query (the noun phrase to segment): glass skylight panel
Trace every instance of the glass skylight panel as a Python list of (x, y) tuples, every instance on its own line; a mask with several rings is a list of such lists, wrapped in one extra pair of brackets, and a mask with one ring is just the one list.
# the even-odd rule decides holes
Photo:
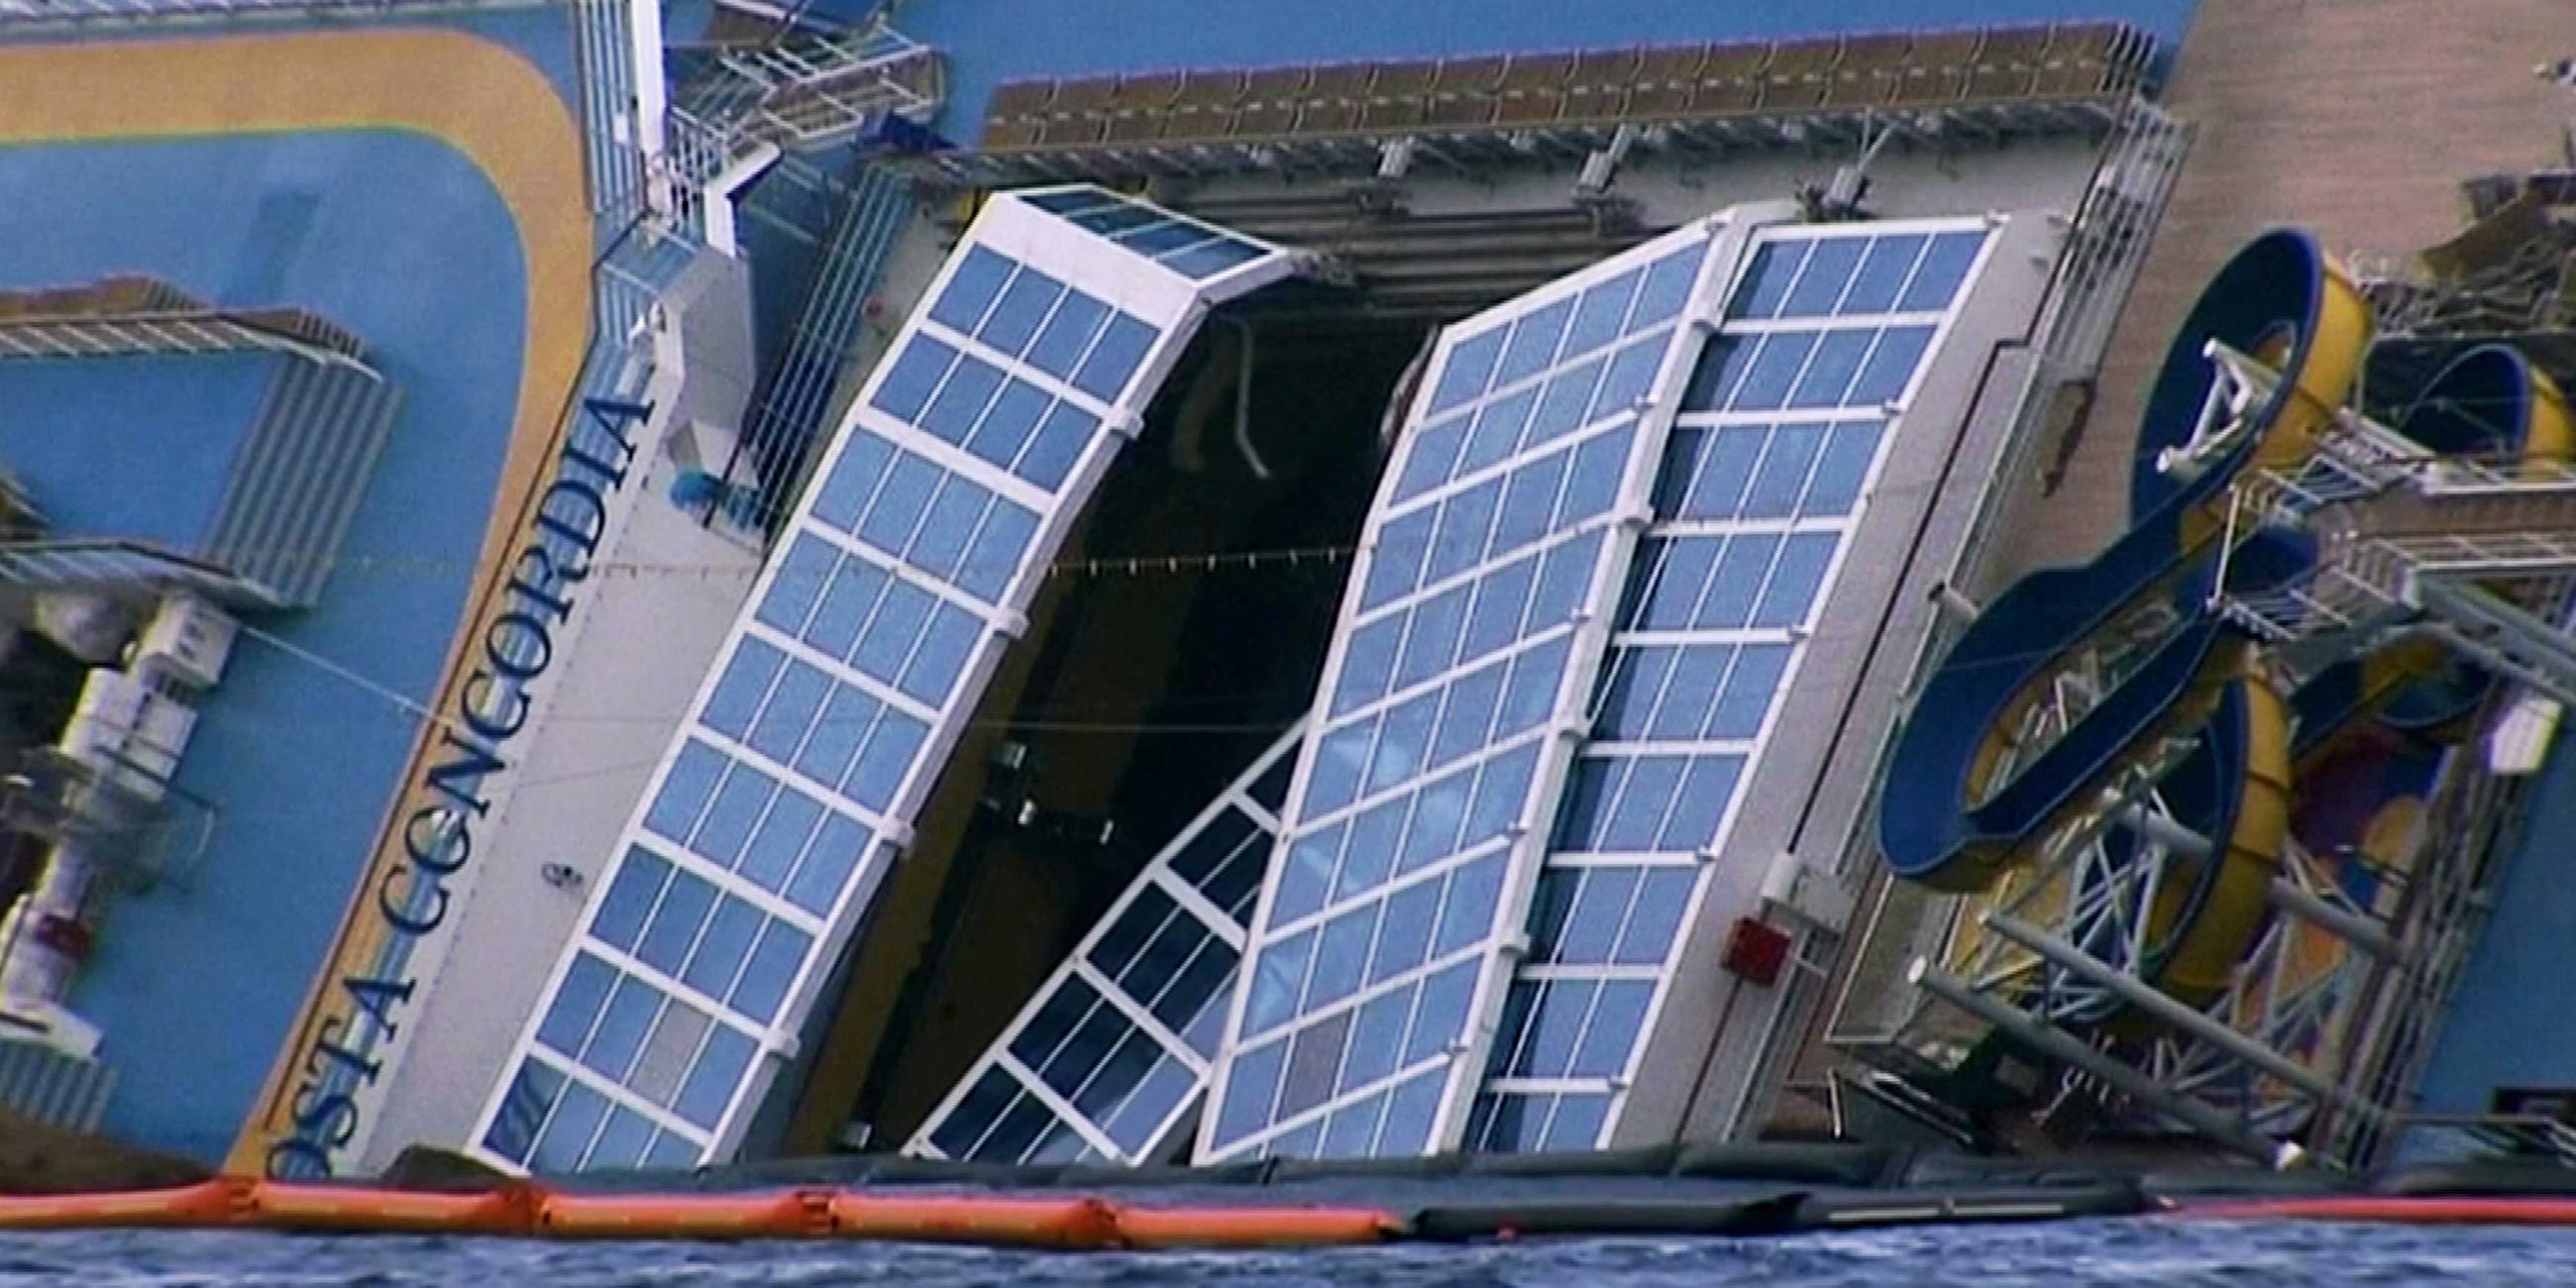
[[(521, 1039), (509, 1075), (488, 1097), (477, 1141), (491, 1160), (524, 1169), (602, 1165), (635, 1149), (723, 1158), (817, 1000), (815, 990), (860, 920), (998, 654), (1014, 639), (1045, 564), (1211, 305), (1290, 275), (1303, 261), (1280, 249), (1093, 188), (994, 196), (895, 339), (820, 464), (606, 870)], [(1208, 965), (1157, 942), (1147, 968), (1176, 970), (1174, 986), (1144, 1004), (1179, 1014), (1187, 991), (1217, 988)], [(1135, 1057), (1112, 1051), (1064, 1092), (1081, 1106)], [(1217, 887), (1232, 906), (1259, 877), (1229, 868)], [(1083, 213), (1122, 211), (1116, 229)]]
[(1501, 951), (1536, 854), (1525, 821), (1546, 813), (1565, 772), (1565, 752), (1670, 421), (1679, 383), (1713, 318), (1700, 284), (1715, 237), (1705, 224), (1668, 236), (1455, 326), (1443, 338), (1370, 518), (1321, 692), (1319, 725), (1286, 799), (1287, 833), (1265, 897), (1200, 1148), (1200, 1157), (1414, 1153), (1441, 1147), (1450, 1105), (1473, 1089), (1475, 1033), (1499, 996)]
[(1766, 229), (1730, 296), (1728, 319), (1691, 374), (1653, 486), (1654, 520), (1643, 537), (1591, 704), (1591, 726), (1558, 809), (1526, 926), (1530, 949), (1512, 977), (1463, 1144), (1480, 1152), (1591, 1149), (1608, 1145), (1671, 973), (1748, 779), (1896, 423), (1888, 418), (1915, 380), (1987, 237), (1983, 225), (1944, 221), (1876, 234), (1863, 227)]
[(1277, 743), (1159, 853), (905, 1147), (914, 1155), (998, 1162), (1065, 1161), (1146, 1162), (1160, 1156), (1200, 1101), (1232, 996), (1243, 937), (1276, 841), (1275, 793), (1280, 767), (1293, 765), (1303, 725)]

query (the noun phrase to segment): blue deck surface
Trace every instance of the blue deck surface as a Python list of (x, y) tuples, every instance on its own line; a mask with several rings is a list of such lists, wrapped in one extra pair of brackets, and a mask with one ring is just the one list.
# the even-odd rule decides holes
[[(949, 56), (950, 96), (942, 127), (951, 137), (971, 141), (995, 84), (1022, 77), (1351, 59), (1447, 56), (1643, 43), (1772, 38), (1828, 33), (2111, 18), (2134, 23), (2169, 47), (2179, 43), (2197, 0), (1841, 0), (1826, 6), (1811, 0), (1589, 0), (1167, 0), (913, 0), (897, 9), (898, 28)], [(871, 0), (827, 0), (817, 8), (847, 18), (877, 7)]]
[(0, 363), (0, 464), (14, 474), (46, 513), (57, 535), (141, 537), (193, 552), (210, 533), (231, 462), (280, 358), (254, 353)]
[(2576, 989), (2552, 985), (2568, 976), (2570, 929), (2576, 929), (2576, 869), (2571, 869), (2567, 838), (2576, 837), (2576, 748), (2562, 732), (2531, 793), (2532, 806), (2518, 848), (2507, 857), (2495, 908), (2463, 974), (2420, 1089), (2422, 1111), (2446, 1113), (2486, 1112), (2493, 1089), (2564, 1087), (2576, 1083)]
[[(264, 623), (282, 637), (408, 695), (429, 696), (464, 603), (511, 427), (524, 343), (525, 266), (511, 216), (477, 169), (443, 143), (410, 133), (357, 132), (0, 149), (0, 288), (71, 285), (112, 273), (149, 273), (226, 304), (299, 304), (357, 333), (407, 400), (343, 549), (350, 557), (399, 556), (399, 568), (338, 571), (313, 610)], [(253, 1100), (338, 922), (401, 776), (417, 724), (389, 702), (262, 643), (244, 639), (220, 688), (209, 694), (179, 784), (221, 810), (212, 842), (185, 888), (167, 886), (116, 905), (72, 1001), (103, 1027), (120, 1082), (105, 1127), (124, 1139), (219, 1158)], [(38, 503), (63, 513), (154, 503), (161, 483), (98, 473), (39, 484)], [(143, 391), (99, 393), (97, 406), (147, 398)]]

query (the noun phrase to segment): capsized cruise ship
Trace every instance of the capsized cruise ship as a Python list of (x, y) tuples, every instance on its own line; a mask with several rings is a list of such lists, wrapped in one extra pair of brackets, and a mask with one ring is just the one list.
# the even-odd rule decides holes
[[(1180, 6), (260, 0), (29, 0), (0, 7), (0, 539), (13, 697), (0, 799), (0, 1111), (271, 1177), (360, 1175), (429, 1145), (514, 1173), (661, 1168), (855, 1151), (1021, 1168), (1597, 1151), (1766, 1136), (1949, 1144), (1997, 1154), (2139, 1149), (2343, 1167), (2463, 1151), (2563, 1152), (2575, 1100), (2554, 1029), (2558, 717), (2576, 690), (2569, 166), (2512, 4), (2416, 45), (2387, 3), (2283, 19), (2257, 0), (1948, 0), (1926, 5), (1307, 6), (1296, 21)], [(2460, 86), (2448, 109), (2358, 139), (2332, 121), (2424, 75)]]

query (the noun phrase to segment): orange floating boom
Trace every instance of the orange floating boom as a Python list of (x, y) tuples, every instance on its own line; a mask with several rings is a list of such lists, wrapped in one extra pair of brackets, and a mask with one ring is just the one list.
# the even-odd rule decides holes
[(236, 1228), (339, 1233), (426, 1233), (571, 1239), (839, 1239), (926, 1242), (1057, 1250), (1306, 1247), (1380, 1242), (1404, 1228), (1396, 1214), (1376, 1209), (1265, 1207), (1125, 1207), (1093, 1197), (1041, 1198), (910, 1194), (815, 1188), (733, 1194), (561, 1193), (527, 1182), (459, 1194), (221, 1178), (166, 1190), (0, 1199), (0, 1230), (139, 1228)]

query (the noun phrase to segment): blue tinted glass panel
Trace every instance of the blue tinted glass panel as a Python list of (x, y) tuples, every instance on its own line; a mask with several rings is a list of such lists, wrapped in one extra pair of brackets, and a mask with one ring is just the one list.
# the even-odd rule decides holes
[(1679, 928), (1687, 912), (1692, 890), (1698, 879), (1697, 869), (1689, 867), (1658, 867), (1645, 872), (1626, 927), (1610, 958), (1615, 964), (1632, 965), (1656, 964), (1663, 961), (1677, 940)]
[(1257, 246), (1229, 238), (1219, 238), (1166, 257), (1161, 261), (1164, 265), (1193, 279), (1204, 279), (1260, 257), (1264, 252)]
[(1838, 311), (1846, 315), (1880, 313), (1892, 310), (1928, 238), (1919, 234), (1907, 234), (1874, 239)]
[(819, 783), (839, 784), (882, 704), (855, 686), (836, 683), (806, 741), (793, 762), (796, 769)]
[(819, 917), (828, 915), (847, 882), (870, 835), (866, 828), (838, 814), (828, 816), (784, 894), (795, 905)]
[(1588, 419), (1599, 420), (1636, 408), (1650, 391), (1665, 351), (1670, 346), (1670, 335), (1656, 332), (1631, 342), (1615, 353), (1596, 393)]
[(588, 953), (578, 954), (561, 980), (537, 1035), (539, 1041), (570, 1056), (578, 1052), (617, 976), (611, 967)]
[(1112, 194), (1098, 187), (1082, 186), (1049, 192), (1013, 194), (1021, 200), (1061, 216), (1069, 216), (1122, 203)]
[(1451, 347), (1432, 398), (1429, 410), (1436, 413), (1476, 398), (1486, 389), (1505, 337), (1504, 328), (1498, 325), (1458, 341)]
[(1678, 650), (1678, 664), (1673, 666), (1663, 692), (1657, 697), (1652, 716), (1644, 722), (1639, 736), (1656, 739), (1687, 740), (1698, 737), (1713, 705), (1725, 672), (1731, 649), (1705, 646)]
[(1601, 1130), (1607, 1119), (1610, 1098), (1606, 1094), (1568, 1094), (1558, 1096), (1554, 1112), (1535, 1147), (1547, 1151), (1572, 1151), (1598, 1148)]
[(1822, 579), (1838, 542), (1837, 535), (1829, 533), (1802, 533), (1791, 537), (1784, 546), (1751, 623), (1756, 627), (1773, 628), (1795, 625), (1804, 621), (1821, 585)]
[(765, 1024), (774, 1017), (811, 942), (810, 935), (774, 919), (762, 934), (728, 1000), (743, 1013)]
[(681, 980), (707, 996), (721, 998), (726, 993), (764, 918), (754, 906), (740, 898), (725, 896), (715, 910), (681, 974)]
[(923, 512), (945, 473), (925, 459), (908, 453), (899, 454), (888, 474), (887, 480), (859, 523), (855, 535), (887, 553), (900, 556), (906, 549)]
[(785, 656), (778, 649), (755, 637), (743, 636), (704, 706), (701, 719), (711, 727), (739, 740), (748, 730)]
[(563, 1074), (532, 1058), (523, 1060), (513, 1077), (484, 1142), (486, 1147), (516, 1162), (526, 1163), (534, 1142), (535, 1134), (559, 1097), (565, 1082)]
[(732, 764), (691, 844), (692, 849), (730, 868), (738, 858), (757, 821), (774, 792), (775, 781), (763, 773), (737, 762)]
[(839, 557), (826, 540), (802, 532), (795, 536), (779, 565), (756, 613), (757, 620), (790, 636), (801, 630)]
[(715, 891), (708, 882), (687, 870), (676, 872), (636, 949), (637, 958), (667, 975), (678, 976), (681, 966), (715, 900)]
[(1208, 231), (1190, 222), (1174, 219), (1139, 227), (1124, 233), (1117, 239), (1121, 245), (1132, 251), (1149, 256), (1180, 249), (1208, 240)]
[(654, 902), (658, 899), (672, 867), (666, 860), (640, 847), (629, 846), (608, 889), (592, 915), (591, 935), (620, 949), (631, 949)]
[(1818, 517), (1848, 515), (1859, 500), (1860, 492), (1877, 450), (1881, 425), (1874, 421), (1835, 425), (1829, 432), (1824, 447), (1799, 508), (1801, 516)]
[(1678, 629), (1692, 624), (1718, 553), (1720, 542), (1695, 539), (1651, 539), (1641, 544), (1640, 564), (1648, 568), (1648, 589), (1636, 614), (1634, 626), (1652, 630)]
[(1509, 473), (1492, 545), (1495, 551), (1511, 551), (1534, 543), (1546, 535), (1551, 527), (1571, 454), (1559, 451)]
[(1743, 759), (1732, 756), (1695, 757), (1687, 770), (1672, 809), (1657, 838), (1655, 848), (1670, 851), (1688, 851), (1712, 844), (1741, 774)]
[(1983, 245), (1985, 232), (1947, 232), (1935, 236), (1926, 248), (1913, 277), (1900, 297), (1898, 311), (1937, 311), (1948, 307)]
[(957, 331), (971, 333), (1012, 272), (1013, 262), (982, 246), (976, 246), (959, 262), (930, 312), (931, 318)]
[(580, 1083), (566, 1085), (554, 1114), (537, 1141), (531, 1161), (532, 1170), (542, 1173), (561, 1173), (578, 1169), (586, 1153), (589, 1141), (606, 1115), (608, 1104), (599, 1093)]
[(1782, 539), (1774, 534), (1741, 535), (1726, 541), (1693, 625), (1718, 629), (1744, 627), (1752, 616), (1766, 577)]
[(752, 1054), (752, 1041), (730, 1026), (715, 1025), (684, 1082), (672, 1107), (681, 1117), (698, 1126), (712, 1131), (743, 1078)]
[(1780, 519), (1794, 515), (1825, 437), (1825, 428), (1815, 424), (1782, 425), (1771, 433), (1769, 443), (1738, 513), (1747, 519)]
[(750, 733), (749, 744), (760, 753), (780, 763), (790, 762), (833, 683), (821, 670), (800, 661), (789, 665), (770, 695)]
[(1685, 518), (1732, 518), (1741, 513), (1745, 497), (1770, 437), (1761, 427), (1729, 427), (1711, 433), (1692, 490), (1678, 514)]
[(1476, 977), (1476, 964), (1471, 960), (1455, 964), (1430, 977), (1420, 985), (1401, 1064), (1411, 1065), (1439, 1052), (1465, 1030), (1466, 1016)]
[(1015, 357), (1020, 355), (1038, 331), (1064, 290), (1064, 283), (1032, 268), (1024, 267), (1013, 279), (982, 324), (977, 337), (993, 348)]
[(1788, 406), (1795, 409), (1823, 408), (1840, 405), (1875, 337), (1868, 331), (1844, 330), (1827, 333), (1821, 339), (1790, 397)]
[(1757, 248), (1750, 266), (1745, 271), (1734, 301), (1728, 311), (1730, 317), (1760, 319), (1775, 317), (1805, 260), (1809, 242), (1801, 241), (1772, 241)]
[(1097, 418), (1068, 402), (1058, 402), (1049, 411), (1038, 427), (1034, 438), (1013, 468), (1020, 476), (1041, 487), (1052, 491), (1061, 487), (1100, 427)]
[(1520, 635), (1542, 559), (1534, 555), (1519, 559), (1478, 579), (1473, 606), (1463, 640), (1463, 652), (1469, 656), (1480, 656), (1493, 651)]
[(633, 976), (621, 975), (597, 1026), (581, 1058), (584, 1064), (612, 1081), (622, 1081), (664, 999), (660, 993)]
[(1608, 512), (1618, 498), (1626, 472), (1634, 427), (1632, 422), (1597, 435), (1583, 442), (1575, 452), (1568, 485), (1556, 526), (1569, 528), (1580, 521)]
[(1118, 312), (1113, 314), (1072, 380), (1073, 386), (1105, 401), (1113, 401), (1124, 388), (1158, 335), (1152, 326), (1128, 314)]
[(1451, 874), (1435, 932), (1432, 952), (1434, 956), (1444, 955), (1484, 938), (1492, 931), (1506, 868), (1506, 855), (1497, 852), (1475, 860)]
[(927, 335), (916, 334), (898, 355), (871, 400), (874, 405), (899, 419), (909, 421), (918, 416), (958, 355), (953, 348)]
[[(1401, 889), (1386, 901), (1379, 934), (1371, 955), (1366, 981), (1373, 984), (1419, 966), (1426, 960), (1439, 909), (1443, 882), (1432, 878)], [(1400, 1035), (1404, 1012), (1398, 1008), (1392, 1021)], [(1364, 1014), (1360, 1028), (1364, 1035), (1375, 1026)], [(1393, 1061), (1392, 1046), (1383, 1051), (1387, 1061)]]
[(727, 761), (721, 753), (693, 739), (685, 744), (675, 757), (643, 822), (649, 830), (675, 841), (684, 841), (705, 805)]
[(868, 676), (892, 684), (900, 674), (936, 602), (934, 595), (908, 582), (896, 581), (890, 587), (883, 603), (871, 621), (851, 657), (851, 663)]
[(1166, 217), (1157, 211), (1122, 203), (1118, 205), (1089, 211), (1075, 218), (1073, 222), (1086, 229), (1105, 237), (1147, 224), (1162, 222)]
[(1731, 406), (1734, 411), (1775, 410), (1783, 405), (1817, 340), (1814, 333), (1787, 333), (1775, 332), (1762, 337), (1756, 354), (1742, 382), (1737, 386)]
[(1889, 328), (1883, 333), (1845, 399), (1846, 406), (1875, 407), (1895, 400), (1902, 396), (1929, 343), (1932, 328), (1925, 326)]
[(1431, 423), (1415, 433), (1409, 441), (1393, 498), (1399, 501), (1408, 499), (1449, 479), (1457, 462), (1471, 418), (1463, 414)]
[(1561, 300), (1525, 314), (1514, 322), (1493, 382), (1497, 386), (1507, 386), (1551, 366), (1572, 311), (1573, 299)]
[(874, 728), (844, 784), (851, 797), (880, 812), (889, 809), (927, 734), (927, 725), (905, 713), (888, 710)]
[(990, 509), (953, 583), (985, 601), (997, 603), (1017, 572), (1038, 524), (1036, 513), (1008, 500), (997, 500)]
[(1665, 255), (1649, 267), (1632, 309), (1627, 328), (1632, 333), (1644, 330), (1676, 316), (1686, 304), (1707, 247), (1702, 242)]
[(1867, 239), (1850, 237), (1819, 239), (1811, 250), (1799, 278), (1792, 287), (1780, 310), (1781, 317), (1821, 316), (1831, 312), (1859, 266)]
[(1238, 1054), (1229, 1064), (1224, 1093), (1218, 1112), (1217, 1135), (1219, 1139), (1239, 1139), (1257, 1129), (1268, 1119), (1285, 1063), (1287, 1044), (1284, 1040)]
[(641, 1159), (656, 1130), (652, 1121), (630, 1110), (621, 1107), (613, 1109), (595, 1142), (584, 1167), (591, 1170), (626, 1168), (636, 1165)]
[(851, 531), (874, 494), (897, 453), (891, 442), (868, 431), (848, 432), (828, 474), (814, 492), (810, 513), (815, 519), (843, 531)]
[(1482, 559), (1491, 533), (1493, 516), (1502, 494), (1502, 481), (1496, 478), (1454, 494), (1441, 504), (1422, 578), (1425, 584), (1445, 580)]
[(1606, 363), (1597, 358), (1564, 371), (1547, 381), (1537, 407), (1530, 420), (1521, 444), (1524, 449), (1564, 436), (1586, 423), (1595, 391)]
[(1713, 340), (1704, 348), (1685, 387), (1680, 410), (1684, 412), (1718, 411), (1725, 408), (1750, 366), (1758, 345), (1757, 337), (1723, 337)]
[(1371, 556), (1360, 606), (1365, 612), (1411, 591), (1419, 582), (1422, 562), (1429, 546), (1436, 508), (1424, 508), (1390, 520), (1381, 527)]
[(897, 684), (902, 691), (927, 705), (936, 706), (945, 702), (974, 647), (981, 630), (978, 618), (944, 602), (939, 605)]
[(1000, 369), (972, 356), (965, 356), (952, 370), (946, 382), (919, 418), (920, 426), (940, 439), (955, 444), (963, 443), (1004, 379)]
[(803, 634), (804, 641), (826, 655), (839, 660), (847, 656), (890, 579), (888, 573), (861, 559), (843, 558)]
[(1624, 1073), (1632, 1047), (1640, 1034), (1654, 985), (1647, 981), (1615, 980), (1603, 982), (1582, 1038), (1570, 1056), (1569, 1075), (1577, 1077), (1614, 1077)]
[(1386, 616), (1352, 633), (1343, 656), (1333, 697), (1333, 713), (1336, 717), (1385, 695), (1408, 616), (1400, 613)]
[(1449, 668), (1457, 653), (1457, 645), (1473, 589), (1470, 585), (1459, 585), (1422, 604), (1411, 615), (1411, 624), (1393, 684), (1396, 689), (1407, 688)]
[(794, 788), (783, 788), (761, 825), (737, 870), (745, 878), (773, 892), (780, 889), (805, 846), (823, 812), (821, 805)]
[(968, 452), (1000, 468), (1009, 468), (1020, 454), (1053, 401), (1049, 395), (1023, 380), (1009, 379), (964, 444)]
[(1711, 716), (1708, 736), (1721, 739), (1748, 739), (1757, 735), (1770, 703), (1784, 675), (1789, 652), (1785, 645), (1747, 645), (1739, 650), (1725, 682), (1724, 693)]
[(1644, 273), (1644, 269), (1632, 269), (1583, 292), (1573, 318), (1564, 350), (1571, 356), (1587, 353), (1609, 343), (1620, 335), (1631, 303)]
[(1025, 357), (1028, 363), (1060, 379), (1069, 379), (1110, 311), (1106, 304), (1076, 289), (1067, 293), (1044, 325)]

